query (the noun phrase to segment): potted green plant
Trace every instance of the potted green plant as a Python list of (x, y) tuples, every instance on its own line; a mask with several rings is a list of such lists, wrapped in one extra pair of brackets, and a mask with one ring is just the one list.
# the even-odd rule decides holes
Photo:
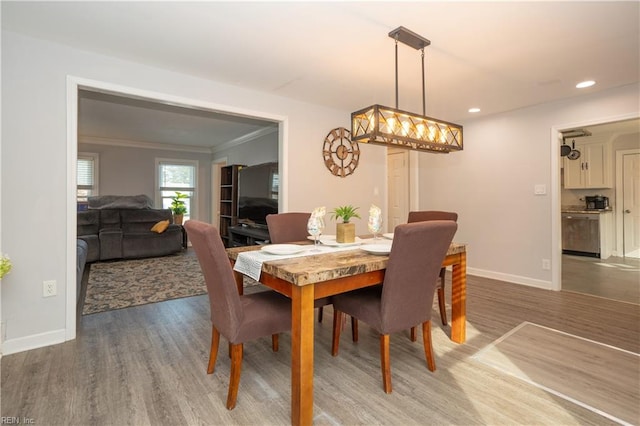
[(335, 208), (332, 212), (332, 218), (339, 218), (343, 221), (336, 224), (336, 241), (339, 243), (350, 243), (355, 242), (355, 224), (349, 221), (353, 218), (360, 218), (360, 215), (355, 211), (359, 208), (351, 205), (343, 205)]
[(173, 215), (173, 223), (175, 224), (182, 225), (183, 217), (187, 210), (186, 204), (184, 200), (188, 198), (188, 195), (180, 192), (176, 190), (174, 198), (172, 196), (172, 202), (170, 206), (170, 209)]
[(4, 255), (0, 253), (0, 280), (7, 274), (10, 272), (12, 268), (12, 264), (10, 258), (6, 255)]

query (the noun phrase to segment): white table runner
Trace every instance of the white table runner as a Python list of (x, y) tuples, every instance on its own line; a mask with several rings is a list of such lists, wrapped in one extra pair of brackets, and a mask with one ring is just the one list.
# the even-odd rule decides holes
[[(262, 266), (265, 261), (278, 260), (329, 253), (352, 250), (358, 249), (361, 245), (353, 245), (336, 247), (319, 244), (317, 247), (319, 251), (314, 251), (314, 245), (304, 246), (309, 248), (296, 254), (278, 255), (270, 254), (264, 251), (260, 250), (239, 253), (234, 265), (234, 270), (250, 277), (259, 282)], [(364, 245), (374, 240), (361, 240)]]

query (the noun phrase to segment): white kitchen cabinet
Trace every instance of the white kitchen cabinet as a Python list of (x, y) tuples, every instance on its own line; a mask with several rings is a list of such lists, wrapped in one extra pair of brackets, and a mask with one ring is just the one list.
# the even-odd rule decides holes
[(612, 174), (611, 144), (608, 142), (599, 142), (597, 143), (576, 143), (575, 149), (581, 152), (580, 158), (574, 160), (564, 157), (564, 188), (566, 189), (611, 188), (613, 183)]

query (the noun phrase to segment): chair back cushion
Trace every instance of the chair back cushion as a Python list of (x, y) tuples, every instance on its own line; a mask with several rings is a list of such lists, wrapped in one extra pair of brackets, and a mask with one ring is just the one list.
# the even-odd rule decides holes
[(237, 334), (243, 319), (243, 310), (230, 262), (221, 239), (218, 229), (211, 225), (200, 221), (189, 220), (184, 225), (197, 257), (205, 279), (210, 303), (212, 323), (221, 334), (231, 342)]
[(277, 244), (293, 242), (306, 240), (308, 235), (307, 228), (307, 223), (310, 217), (310, 213), (290, 212), (291, 213), (270, 214), (266, 216), (267, 223), (271, 242)]
[(457, 223), (447, 220), (410, 223), (396, 226), (391, 250), (382, 288), (381, 307), (381, 326), (383, 335), (407, 329), (430, 320), (435, 289), (438, 275), (443, 261), (457, 228)]
[(448, 220), (457, 221), (458, 214), (454, 212), (438, 211), (410, 211), (408, 217), (408, 223), (436, 220)]

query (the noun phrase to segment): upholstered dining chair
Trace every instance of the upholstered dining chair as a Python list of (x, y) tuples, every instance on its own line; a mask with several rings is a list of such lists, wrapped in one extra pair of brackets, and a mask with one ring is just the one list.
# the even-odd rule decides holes
[(457, 223), (450, 221), (430, 221), (398, 225), (395, 229), (393, 241), (382, 286), (373, 286), (333, 296), (334, 313), (332, 355), (337, 357), (339, 345), (342, 313), (346, 313), (368, 324), (380, 334), (380, 351), (383, 388), (386, 393), (392, 393), (389, 342), (389, 335), (417, 325), (422, 324), (424, 350), (428, 369), (432, 372), (436, 369), (431, 340), (431, 309), (438, 275), (444, 258), (457, 228)]
[[(410, 211), (408, 217), (408, 223), (437, 220), (450, 220), (456, 222), (458, 217), (458, 214), (454, 212), (438, 211)], [(440, 315), (442, 323), (444, 326), (448, 325), (445, 301), (445, 286), (446, 268), (442, 267), (439, 274), (439, 281), (436, 288), (437, 292)], [(411, 340), (416, 341), (416, 335), (415, 328), (412, 328), (411, 333)]]
[[(270, 214), (266, 216), (267, 225), (269, 230), (270, 239), (271, 243), (280, 244), (306, 240), (308, 235), (307, 224), (311, 214), (304, 212), (288, 212), (286, 213)], [(322, 322), (323, 316), (323, 307), (327, 305), (331, 304), (331, 297), (327, 297), (314, 300), (314, 307), (318, 309), (318, 322)], [(357, 341), (358, 332), (357, 331), (357, 322), (352, 318), (352, 333), (354, 341)]]
[(311, 214), (304, 212), (287, 212), (289, 213), (267, 214), (266, 219), (271, 243), (280, 244), (301, 241), (306, 241), (308, 236), (307, 227), (307, 223)]
[(207, 373), (213, 374), (216, 362), (220, 335), (226, 338), (230, 344), (231, 362), (230, 380), (226, 406), (230, 411), (236, 406), (243, 354), (243, 343), (260, 337), (272, 335), (272, 350), (278, 351), (278, 334), (291, 329), (291, 308), (290, 299), (274, 291), (265, 291), (244, 295), (239, 294), (234, 277), (233, 271), (217, 228), (204, 222), (189, 220), (184, 226), (197, 257), (205, 279), (210, 303), (212, 330), (211, 345)]
[[(307, 227), (307, 223), (311, 215), (310, 213), (302, 212), (287, 212), (289, 213), (268, 214), (266, 218), (271, 243), (278, 244), (290, 243), (300, 241), (306, 241), (308, 236)], [(319, 309), (318, 316), (318, 321), (322, 323), (323, 313), (323, 307), (331, 303), (329, 297), (315, 300), (314, 307)]]

